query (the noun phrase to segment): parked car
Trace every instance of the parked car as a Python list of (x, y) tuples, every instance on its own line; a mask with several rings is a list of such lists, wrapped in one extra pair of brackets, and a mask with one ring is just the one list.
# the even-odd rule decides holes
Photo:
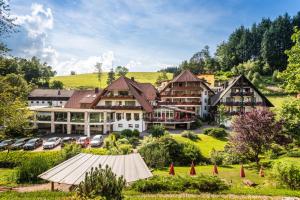
[(103, 135), (95, 135), (91, 141), (91, 143), (90, 141), (91, 147), (97, 147), (101, 146), (101, 145), (103, 142)]
[(86, 148), (89, 144), (90, 140), (89, 137), (83, 136), (84, 137), (80, 137), (77, 141), (77, 144), (81, 145), (82, 148)]
[(61, 138), (57, 137), (52, 137), (48, 139), (43, 145), (43, 149), (52, 149), (59, 145), (61, 142)]
[(43, 142), (44, 141), (40, 138), (35, 138), (31, 139), (27, 142), (26, 143), (23, 147), (24, 150), (33, 150), (41, 146), (42, 146)]
[(17, 150), (22, 149), (24, 145), (25, 145), (27, 141), (29, 141), (30, 138), (22, 138), (17, 140), (16, 139), (15, 143), (12, 144), (11, 147), (12, 150)]
[(64, 137), (63, 139), (62, 137), (61, 146), (62, 147), (63, 147), (67, 144), (74, 143), (76, 142), (76, 139), (72, 137)]
[(13, 144), (15, 140), (13, 139), (6, 139), (8, 140), (3, 140), (0, 144), (0, 150), (3, 150), (7, 149)]

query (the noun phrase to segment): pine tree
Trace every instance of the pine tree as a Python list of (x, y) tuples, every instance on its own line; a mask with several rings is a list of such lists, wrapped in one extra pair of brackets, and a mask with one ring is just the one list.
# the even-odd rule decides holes
[(115, 79), (115, 73), (112, 67), (109, 73), (108, 72), (107, 85), (110, 85)]
[(118, 177), (112, 172), (111, 168), (107, 166), (103, 169), (102, 170), (101, 165), (98, 166), (100, 167), (92, 168), (90, 172), (87, 172), (84, 181), (82, 181), (79, 185), (77, 189), (77, 193), (81, 199), (93, 199), (96, 197), (103, 197), (100, 199), (113, 200), (119, 200), (123, 199), (122, 191), (125, 185), (125, 180), (122, 176)]

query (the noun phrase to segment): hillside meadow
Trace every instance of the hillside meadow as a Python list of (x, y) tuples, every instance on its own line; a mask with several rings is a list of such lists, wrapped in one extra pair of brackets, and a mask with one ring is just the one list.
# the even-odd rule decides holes
[[(62, 81), (66, 89), (67, 88), (93, 88), (97, 87), (104, 88), (108, 85), (106, 84), (108, 76), (108, 75), (107, 71), (102, 74), (101, 80), (101, 84), (99, 83), (97, 73), (91, 73), (74, 75), (60, 76), (56, 76), (51, 79), (51, 81), (55, 80)], [(142, 83), (150, 83), (154, 85), (158, 77), (161, 73), (157, 72), (130, 72), (125, 76), (129, 78), (134, 77), (135, 80)], [(167, 75), (169, 79), (173, 79), (173, 75), (169, 72)], [(118, 78), (116, 75), (116, 79)]]

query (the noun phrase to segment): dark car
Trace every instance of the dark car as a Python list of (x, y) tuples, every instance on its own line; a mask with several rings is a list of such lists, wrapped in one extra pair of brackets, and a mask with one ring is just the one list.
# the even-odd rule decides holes
[(80, 137), (77, 141), (77, 144), (81, 145), (82, 148), (85, 148), (89, 145), (90, 141), (89, 137), (83, 136), (84, 137)]
[(25, 144), (30, 138), (20, 138), (22, 139), (18, 139), (15, 141), (16, 142), (12, 144), (11, 147), (12, 150), (17, 150), (22, 149)]
[(14, 142), (16, 140), (12, 139), (8, 139), (3, 141), (0, 143), (0, 150), (4, 150), (9, 148)]
[(31, 139), (27, 142), (26, 143), (23, 147), (24, 150), (33, 150), (41, 146), (42, 146), (43, 142), (44, 141), (40, 138), (35, 138)]
[(64, 137), (63, 139), (62, 137), (61, 146), (62, 147), (63, 147), (67, 144), (74, 143), (76, 142), (76, 139), (72, 137)]

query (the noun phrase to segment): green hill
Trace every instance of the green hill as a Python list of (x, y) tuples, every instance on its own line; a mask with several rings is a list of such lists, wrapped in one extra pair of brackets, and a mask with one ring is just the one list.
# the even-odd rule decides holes
[[(97, 75), (96, 73), (82, 74), (75, 75), (61, 76), (56, 76), (51, 79), (51, 81), (56, 80), (62, 81), (63, 82), (65, 87), (68, 88), (93, 88), (98, 87), (103, 88), (107, 86), (106, 81), (107, 81), (108, 73), (104, 72), (102, 76), (101, 85), (100, 85), (98, 81)], [(159, 72), (130, 72), (125, 76), (129, 78), (134, 77), (136, 81), (141, 82), (148, 82), (154, 84), (160, 74)], [(171, 79), (173, 74), (169, 73), (167, 75), (169, 79)]]

